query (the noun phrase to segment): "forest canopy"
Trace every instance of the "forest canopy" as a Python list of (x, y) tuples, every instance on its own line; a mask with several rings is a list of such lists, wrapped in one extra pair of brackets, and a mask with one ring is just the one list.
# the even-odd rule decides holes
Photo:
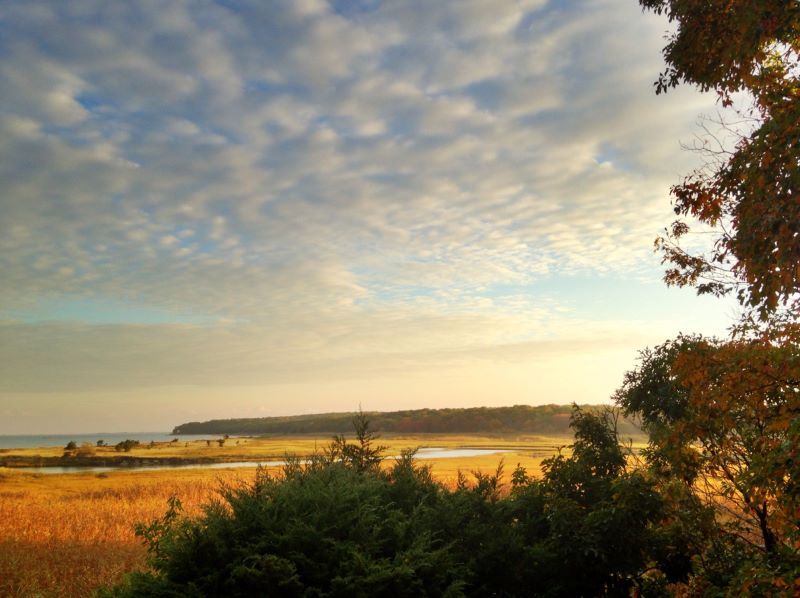
[[(366, 412), (374, 429), (387, 433), (437, 433), (488, 434), (505, 433), (559, 435), (568, 434), (571, 405), (552, 405), (537, 406), (519, 405), (508, 407), (491, 407), (407, 410), (391, 412)], [(240, 434), (245, 435), (278, 434), (342, 434), (351, 430), (354, 413), (328, 413), (293, 416), (215, 420), (182, 424), (174, 428), (173, 434)], [(636, 434), (640, 431), (633, 421), (624, 420), (619, 423), (621, 433)], [(584, 409), (590, 412), (598, 411), (601, 407), (585, 405)]]

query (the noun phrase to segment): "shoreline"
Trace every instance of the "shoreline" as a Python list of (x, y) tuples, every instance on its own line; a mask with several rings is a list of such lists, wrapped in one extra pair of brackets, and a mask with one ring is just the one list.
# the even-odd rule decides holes
[(19, 468), (64, 467), (106, 467), (133, 468), (193, 465), (205, 465), (241, 462), (249, 462), (256, 463), (266, 460), (285, 458), (284, 456), (273, 456), (265, 455), (255, 459), (251, 456), (225, 457), (150, 457), (128, 456), (74, 457), (68, 456), (59, 457), (51, 456), (18, 456), (12, 455), (5, 457), (0, 456), (0, 467), (5, 467), (10, 469)]

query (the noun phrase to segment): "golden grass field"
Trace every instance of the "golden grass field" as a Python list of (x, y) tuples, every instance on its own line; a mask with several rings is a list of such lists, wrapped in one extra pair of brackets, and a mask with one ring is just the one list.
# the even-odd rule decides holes
[[(132, 530), (134, 525), (163, 515), (169, 497), (177, 495), (189, 515), (200, 513), (201, 505), (212, 499), (222, 482), (251, 481), (255, 471), (250, 468), (206, 470), (195, 469), (141, 471), (116, 471), (108, 473), (77, 473), (58, 475), (22, 472), (0, 467), (0, 596), (51, 597), (89, 596), (97, 587), (118, 581), (125, 573), (145, 566), (145, 549)], [(422, 446), (433, 447), (487, 447), (513, 449), (508, 453), (476, 457), (424, 460), (432, 464), (434, 475), (447, 484), (453, 484), (459, 471), (494, 471), (502, 458), (505, 462), (506, 480), (518, 462), (532, 473), (538, 472), (542, 459), (572, 441), (567, 437), (528, 437), (510, 438), (434, 435), (383, 437), (379, 443), (389, 446), (385, 454), (397, 454), (403, 448)], [(156, 455), (192, 458), (213, 456), (235, 459), (279, 458), (287, 453), (306, 455), (328, 444), (328, 439), (296, 437), (243, 440), (230, 439), (224, 448), (202, 442), (164, 444), (134, 450), (129, 454), (144, 457)], [(16, 454), (60, 455), (63, 448), (14, 450)]]
[[(108, 457), (125, 456), (143, 459), (155, 458), (206, 459), (210, 458), (226, 461), (269, 459), (279, 459), (287, 454), (308, 455), (327, 446), (331, 438), (308, 436), (254, 438), (229, 438), (221, 448), (217, 443), (214, 436), (209, 436), (209, 441), (199, 440), (155, 443), (151, 446), (146, 444), (134, 448), (129, 452), (116, 452), (113, 446), (95, 447), (85, 447), (96, 457)], [(552, 451), (554, 447), (571, 443), (571, 437), (534, 436), (490, 436), (417, 434), (413, 435), (387, 435), (378, 439), (378, 443), (387, 447), (387, 454), (398, 454), (401, 449), (416, 447), (441, 447), (445, 448), (466, 447), (478, 448), (483, 447), (523, 449), (534, 451)], [(43, 448), (0, 449), (0, 456), (40, 457), (61, 457), (64, 453), (63, 447), (41, 447)]]

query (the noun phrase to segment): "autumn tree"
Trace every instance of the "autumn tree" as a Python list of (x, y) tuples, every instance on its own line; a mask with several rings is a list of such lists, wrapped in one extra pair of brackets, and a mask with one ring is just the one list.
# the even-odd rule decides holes
[(665, 278), (668, 284), (696, 286), (699, 292), (723, 295), (735, 291), (741, 304), (753, 309), (763, 320), (782, 306), (797, 311), (797, 290), (800, 285), (800, 202), (797, 195), (800, 181), (800, 3), (786, 0), (732, 0), (728, 2), (709, 2), (705, 0), (640, 0), (642, 8), (666, 15), (676, 27), (663, 52), (667, 67), (655, 84), (659, 94), (684, 82), (717, 94), (723, 107), (734, 107), (735, 121), (724, 125), (740, 137), (733, 147), (705, 145), (710, 161), (671, 189), (676, 215), (692, 218), (720, 232), (709, 254), (693, 256), (678, 244), (691, 228), (685, 220), (677, 220), (657, 243), (670, 267)]
[(682, 336), (653, 349), (642, 352), (640, 367), (627, 373), (615, 398), (627, 411), (640, 415), (652, 442), (646, 456), (659, 475), (679, 478), (724, 512), (728, 531), (770, 553), (776, 552), (781, 542), (789, 542), (798, 535), (796, 490), (785, 482), (796, 479), (797, 428), (800, 409), (796, 396), (800, 391), (800, 354), (785, 345), (775, 345), (761, 339), (722, 341), (695, 336)]
[[(696, 557), (695, 585), (706, 593), (791, 594), (800, 590), (795, 581), (800, 575), (800, 492), (797, 459), (800, 449), (800, 263), (800, 111), (800, 2), (780, 0), (732, 0), (724, 3), (701, 0), (639, 0), (643, 8), (667, 15), (675, 27), (663, 52), (667, 67), (656, 83), (657, 94), (684, 83), (715, 92), (727, 115), (718, 124), (736, 139), (731, 145), (710, 135), (699, 148), (708, 161), (671, 189), (677, 220), (656, 243), (668, 267), (665, 282), (720, 296), (733, 293), (747, 312), (726, 341), (686, 335), (642, 353), (639, 367), (628, 373), (615, 398), (629, 413), (640, 416), (651, 438), (646, 454), (652, 473), (680, 484), (688, 495), (713, 508), (718, 530)], [(691, 228), (687, 217), (717, 232), (709, 253), (695, 255), (680, 245)]]

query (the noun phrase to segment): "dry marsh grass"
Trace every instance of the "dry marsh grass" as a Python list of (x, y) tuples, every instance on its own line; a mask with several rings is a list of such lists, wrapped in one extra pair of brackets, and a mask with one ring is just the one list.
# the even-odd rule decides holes
[(118, 580), (123, 574), (143, 566), (145, 551), (133, 530), (134, 523), (150, 520), (163, 514), (169, 496), (179, 496), (189, 514), (199, 513), (201, 505), (213, 497), (220, 480), (233, 478), (232, 472), (182, 472), (178, 474), (171, 472), (109, 474), (105, 477), (81, 474), (51, 476), (10, 473), (4, 473), (0, 486), (0, 596), (88, 596), (99, 586)]
[[(0, 469), (0, 596), (78, 597), (91, 595), (98, 587), (116, 582), (126, 573), (145, 567), (146, 550), (134, 533), (134, 525), (164, 515), (169, 497), (178, 496), (187, 514), (200, 514), (202, 505), (214, 498), (221, 484), (253, 480), (253, 469), (124, 471), (96, 474), (88, 473), (53, 475), (17, 472), (10, 469)], [(516, 447), (513, 452), (485, 456), (422, 460), (432, 466), (435, 477), (449, 486), (454, 485), (459, 471), (494, 471), (501, 459), (505, 461), (506, 481), (518, 462), (534, 473), (538, 472), (544, 454), (565, 443), (565, 439), (504, 440), (460, 436), (431, 438), (407, 437), (380, 440), (391, 452), (411, 446), (496, 446)], [(298, 453), (312, 452), (315, 444), (322, 447), (326, 441), (295, 438), (290, 445)], [(278, 439), (271, 439), (259, 447), (260, 451), (275, 449), (278, 455), (288, 451), (277, 451)]]

